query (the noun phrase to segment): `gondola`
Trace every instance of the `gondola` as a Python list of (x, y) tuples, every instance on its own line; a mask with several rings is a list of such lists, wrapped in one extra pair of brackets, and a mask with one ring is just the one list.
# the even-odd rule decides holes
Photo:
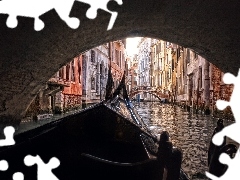
[[(24, 175), (24, 180), (36, 180), (37, 166), (35, 165), (31, 167), (25, 165), (23, 160), (26, 155), (30, 155), (34, 156), (39, 155), (46, 164), (52, 157), (57, 157), (60, 161), (60, 166), (52, 171), (59, 180), (101, 179), (110, 180), (155, 180), (159, 179), (159, 174), (158, 163), (156, 155), (157, 151), (157, 137), (150, 132), (147, 127), (137, 113), (128, 97), (124, 81), (125, 77), (123, 77), (121, 82), (115, 92), (111, 93), (111, 76), (107, 84), (107, 91), (105, 100), (97, 104), (93, 105), (67, 117), (58, 120), (20, 134), (15, 135), (16, 144), (12, 146), (0, 148), (0, 160), (3, 159), (7, 160), (9, 164), (9, 170), (2, 172), (0, 170), (0, 178), (12, 180), (12, 175), (16, 172), (22, 172)], [(188, 179), (181, 169), (179, 179), (183, 180)]]

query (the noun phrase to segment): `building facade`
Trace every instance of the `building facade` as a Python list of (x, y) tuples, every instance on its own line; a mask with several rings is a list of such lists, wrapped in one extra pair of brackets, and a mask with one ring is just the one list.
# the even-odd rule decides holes
[(126, 86), (129, 93), (131, 92), (132, 88), (133, 88), (138, 86), (138, 65), (137, 54), (134, 55), (126, 58), (126, 69), (128, 70), (127, 73), (127, 77)]
[(162, 93), (167, 94), (172, 98), (172, 94), (174, 86), (174, 78), (173, 74), (174, 70), (174, 61), (172, 44), (168, 42), (161, 40), (152, 39), (151, 49), (150, 78), (151, 86), (156, 88), (157, 91)]
[(208, 61), (202, 57), (200, 56), (195, 52), (190, 50), (191, 49), (185, 48), (187, 49), (184, 49), (186, 55), (187, 69), (187, 97), (187, 104), (191, 106), (203, 107), (211, 105), (209, 103), (211, 87), (210, 86), (210, 65)]
[[(68, 81), (68, 85), (62, 88), (64, 89), (56, 94), (55, 106), (56, 105), (63, 108), (61, 110), (65, 111), (63, 109), (70, 110), (76, 108), (85, 108), (85, 107), (99, 102), (105, 98), (107, 80), (109, 67), (111, 67), (111, 70), (114, 82), (114, 87), (116, 88), (120, 81), (123, 75), (125, 67), (125, 40), (120, 40), (118, 41), (110, 42), (91, 49), (81, 54), (72, 61), (60, 69), (57, 75), (60, 74)], [(70, 74), (68, 76), (64, 74)]]
[(138, 71), (139, 69), (138, 76), (139, 80), (138, 81), (138, 86), (150, 86), (150, 66), (151, 44), (151, 38), (141, 38), (141, 39), (138, 45), (138, 54), (137, 58), (138, 62)]
[[(99, 102), (104, 99), (106, 91), (106, 85), (109, 67), (111, 68), (114, 84), (116, 89), (125, 71), (127, 76), (126, 81), (127, 89), (129, 93), (133, 88), (141, 86), (149, 87), (168, 95), (168, 101), (184, 105), (198, 109), (207, 109), (213, 112), (217, 111), (216, 104), (217, 99), (229, 100), (234, 86), (224, 84), (222, 80), (223, 72), (198, 54), (190, 49), (168, 42), (162, 40), (147, 38), (141, 38), (138, 47), (140, 52), (132, 57), (127, 57), (125, 52), (126, 40), (120, 40), (107, 43), (94, 48), (87, 51), (74, 58), (71, 62), (60, 68), (58, 72), (49, 80), (36, 97), (28, 108), (27, 115), (36, 118), (37, 115), (47, 113), (61, 113), (70, 110), (85, 107), (89, 104), (93, 104)], [(151, 99), (150, 94), (142, 93), (139, 98), (146, 99)], [(232, 112), (227, 108), (226, 113)]]
[(126, 63), (125, 65), (126, 57), (126, 49), (125, 51), (126, 44), (126, 40), (124, 39), (125, 40), (121, 40), (110, 42), (110, 62), (111, 70), (113, 78), (114, 84), (114, 88), (118, 88), (117, 87), (121, 80), (125, 70), (126, 70)]
[[(139, 67), (139, 80), (140, 78), (138, 85), (146, 85), (142, 82), (144, 82), (143, 77), (149, 77), (150, 86), (154, 87), (158, 90), (169, 94), (169, 101), (173, 102), (197, 109), (206, 110), (216, 111), (216, 99), (222, 99), (229, 100), (231, 95), (233, 86), (224, 84), (222, 81), (223, 72), (215, 66), (199, 55), (195, 52), (188, 48), (185, 48), (176, 44), (164, 41), (163, 40), (151, 39), (151, 48), (150, 59), (138, 59)], [(150, 67), (149, 76), (144, 74), (144, 71), (147, 75), (143, 65), (149, 63)], [(143, 56), (140, 49), (138, 56), (141, 57)], [(230, 112), (229, 107), (224, 111)], [(142, 38), (143, 40), (147, 38)]]
[(82, 85), (82, 56), (80, 55), (75, 57), (72, 61), (60, 68), (58, 72), (56, 72), (54, 76), (49, 79), (44, 88), (41, 89), (39, 93), (30, 105), (27, 111), (26, 116), (31, 116), (35, 119), (42, 114), (56, 114), (68, 111), (68, 110), (77, 108), (81, 107)]
[(53, 77), (49, 79), (44, 88), (42, 88), (27, 110), (26, 116), (33, 117), (33, 119), (38, 119), (41, 114), (45, 114), (62, 113), (67, 111), (87, 107), (85, 106), (99, 102), (105, 98), (107, 78), (109, 66), (111, 70), (114, 82), (115, 89), (120, 82), (125, 70), (125, 52), (126, 40), (117, 40), (119, 41), (110, 42), (91, 49), (81, 54), (73, 59), (73, 60), (62, 67), (59, 70)]
[(83, 107), (84, 107), (88, 104), (93, 104), (98, 102), (102, 100), (105, 96), (105, 89), (107, 80), (107, 76), (109, 65), (108, 67), (110, 57), (109, 56), (109, 43), (107, 43), (100, 46), (94, 48), (82, 54), (83, 63), (82, 82), (82, 99)]

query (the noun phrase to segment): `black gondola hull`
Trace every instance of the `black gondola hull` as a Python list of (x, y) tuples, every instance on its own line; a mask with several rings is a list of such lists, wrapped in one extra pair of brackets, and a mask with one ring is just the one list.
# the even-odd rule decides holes
[(15, 136), (16, 145), (1, 149), (0, 155), (0, 159), (6, 159), (9, 163), (9, 167), (8, 171), (0, 172), (1, 179), (12, 180), (12, 175), (16, 172), (22, 172), (25, 176), (25, 180), (33, 180), (37, 179), (37, 165), (31, 167), (25, 166), (23, 160), (26, 155), (30, 155), (34, 156), (39, 155), (46, 164), (53, 157), (57, 157), (61, 163), (59, 167), (52, 171), (60, 180), (97, 179), (139, 179), (137, 180), (157, 179), (157, 160), (149, 157), (141, 139), (140, 135), (146, 133), (134, 123), (128, 120), (121, 114), (102, 103), (100, 103), (81, 112), (33, 130)]

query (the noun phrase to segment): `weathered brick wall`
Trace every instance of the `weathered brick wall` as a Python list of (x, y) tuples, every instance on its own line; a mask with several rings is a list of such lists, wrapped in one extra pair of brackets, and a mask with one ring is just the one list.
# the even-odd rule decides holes
[[(70, 87), (65, 86), (62, 92), (64, 94), (83, 95), (82, 94), (82, 85), (81, 80), (82, 82), (81, 75), (81, 67), (79, 71), (79, 60), (81, 63), (82, 59), (82, 55), (80, 55), (76, 57), (70, 62), (74, 62), (74, 79), (70, 81), (69, 86)], [(81, 66), (82, 68), (82, 63)]]
[[(213, 99), (213, 109), (216, 110), (216, 100), (220, 99), (224, 100), (229, 101), (233, 90), (233, 86), (232, 84), (228, 85), (229, 84), (224, 84), (222, 80), (223, 76), (223, 72), (218, 68), (216, 66), (212, 65), (212, 81), (213, 93), (211, 99)], [(232, 112), (231, 111), (230, 108), (226, 108), (224, 111), (228, 113)]]
[[(118, 83), (120, 82), (124, 72), (125, 66), (125, 60), (123, 55), (124, 54), (125, 50), (124, 43), (123, 45), (122, 41), (116, 41), (111, 43), (112, 45), (111, 51), (112, 50), (110, 57), (111, 55), (111, 61), (112, 59), (111, 65), (112, 69), (111, 69), (113, 77), (114, 83), (116, 86), (118, 81)], [(122, 56), (121, 54), (122, 59), (120, 63), (120, 53), (122, 54)], [(117, 52), (119, 53), (115, 54), (117, 50)]]

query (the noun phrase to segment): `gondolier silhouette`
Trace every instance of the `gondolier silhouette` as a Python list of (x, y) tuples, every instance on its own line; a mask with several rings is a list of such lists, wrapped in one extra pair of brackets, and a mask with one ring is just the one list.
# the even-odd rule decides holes
[(215, 134), (219, 132), (224, 128), (223, 121), (224, 120), (220, 119), (217, 122), (217, 126), (216, 126), (212, 135), (208, 151), (208, 166), (210, 166), (211, 160), (214, 153), (218, 153), (216, 152), (219, 151), (222, 147), (226, 145), (226, 136), (225, 139), (222, 145), (220, 146), (215, 146), (217, 145), (213, 144), (212, 139)]

